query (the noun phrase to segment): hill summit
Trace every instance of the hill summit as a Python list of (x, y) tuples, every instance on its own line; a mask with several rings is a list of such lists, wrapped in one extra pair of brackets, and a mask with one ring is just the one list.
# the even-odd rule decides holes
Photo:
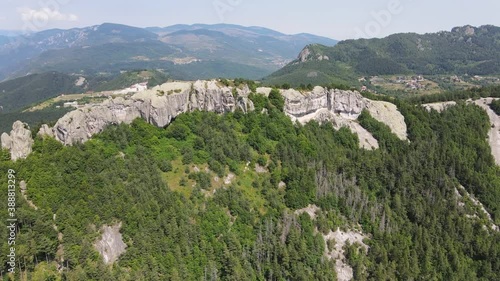
[(489, 25), (477, 27), (468, 25), (461, 27), (456, 27), (451, 30), (434, 33), (422, 34), (409, 33), (395, 34), (382, 39), (365, 39), (341, 41), (337, 45), (330, 47), (314, 44), (306, 46), (295, 60), (282, 69), (269, 76), (265, 81), (270, 84), (279, 84), (283, 83), (298, 84), (302, 83), (323, 84), (334, 81), (353, 85), (360, 76), (406, 74), (437, 75), (459, 74), (476, 75), (500, 74), (500, 27)]

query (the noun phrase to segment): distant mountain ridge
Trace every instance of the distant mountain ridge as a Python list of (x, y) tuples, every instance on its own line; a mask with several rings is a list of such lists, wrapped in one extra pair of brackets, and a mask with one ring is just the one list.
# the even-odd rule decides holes
[(404, 74), (422, 74), (426, 75), (459, 74), (479, 75), (500, 74), (500, 27), (486, 25), (481, 27), (466, 26), (454, 28), (450, 31), (444, 31), (436, 33), (420, 34), (410, 33), (394, 34), (382, 39), (364, 39), (343, 41), (332, 47), (315, 44), (308, 46), (302, 50), (296, 60), (271, 75), (266, 79), (267, 83), (306, 83), (318, 84), (329, 83), (333, 81), (352, 84), (361, 76)]
[[(296, 53), (307, 44), (315, 43), (334, 45), (337, 41), (327, 38), (308, 34), (288, 35), (265, 28), (222, 24), (212, 25), (178, 25), (167, 27), (138, 28), (119, 24), (105, 23), (100, 25), (66, 30), (54, 29), (18, 36), (0, 36), (0, 81), (42, 71), (54, 71), (92, 75), (99, 72), (115, 72), (140, 68), (156, 68), (171, 72), (185, 72), (186, 79), (199, 78), (211, 78), (220, 76), (227, 71), (218, 71), (217, 66), (227, 62), (233, 68), (234, 76), (247, 76), (255, 79), (267, 75), (283, 66), (294, 58)], [(212, 70), (204, 77), (197, 77), (199, 71), (193, 68), (207, 65)], [(86, 67), (86, 65), (95, 65), (95, 67)]]

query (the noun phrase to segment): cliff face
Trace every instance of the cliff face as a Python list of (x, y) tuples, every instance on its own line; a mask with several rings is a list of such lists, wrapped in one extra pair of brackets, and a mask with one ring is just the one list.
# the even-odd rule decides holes
[(350, 128), (352, 132), (358, 135), (360, 140), (360, 146), (366, 149), (378, 148), (378, 142), (371, 134), (356, 122), (356, 120), (365, 108), (374, 118), (390, 127), (393, 133), (403, 140), (407, 140), (407, 129), (404, 117), (397, 109), (396, 105), (386, 102), (369, 100), (363, 97), (357, 91), (330, 90), (320, 87), (315, 87), (312, 92), (302, 93), (295, 90), (290, 90), (282, 91), (285, 101), (285, 112), (291, 117), (293, 121), (297, 121), (303, 124), (313, 120), (320, 122), (332, 122), (337, 129), (344, 126)]
[(203, 111), (210, 111), (218, 113), (231, 112), (239, 108), (246, 112), (253, 109), (253, 103), (247, 98), (250, 91), (247, 87), (236, 90), (237, 96), (233, 96), (232, 89), (228, 87), (219, 87), (215, 81), (198, 81), (194, 83), (168, 83), (143, 92), (138, 93), (128, 99), (118, 98), (108, 100), (98, 105), (88, 105), (67, 114), (59, 120), (51, 131), (44, 126), (38, 134), (53, 136), (64, 144), (69, 145), (78, 142), (85, 142), (95, 134), (101, 132), (107, 125), (125, 123), (129, 124), (135, 119), (141, 117), (151, 124), (160, 127), (167, 126), (177, 116), (182, 113), (198, 110)]
[[(38, 134), (42, 136), (54, 137), (65, 145), (69, 145), (79, 142), (85, 142), (95, 134), (101, 132), (107, 125), (125, 123), (129, 124), (135, 119), (139, 117), (156, 126), (163, 127), (171, 123), (173, 119), (182, 113), (198, 110), (220, 113), (233, 112), (238, 108), (245, 112), (254, 110), (254, 105), (248, 97), (251, 91), (248, 87), (238, 88), (232, 88), (221, 85), (216, 81), (198, 81), (193, 83), (189, 82), (181, 82), (167, 83), (149, 90), (138, 93), (129, 98), (121, 97), (107, 100), (99, 105), (87, 105), (71, 112), (60, 118), (53, 128), (43, 125)], [(314, 120), (321, 122), (332, 122), (336, 128), (346, 126), (359, 135), (361, 147), (368, 149), (378, 148), (378, 144), (371, 134), (359, 125), (356, 121), (362, 110), (367, 109), (378, 120), (387, 124), (402, 139), (406, 139), (406, 127), (403, 117), (394, 105), (365, 99), (356, 91), (329, 90), (321, 87), (315, 87), (312, 92), (302, 93), (293, 89), (281, 91), (285, 101), (284, 111), (292, 120), (304, 123)], [(22, 149), (16, 149), (16, 158), (25, 157), (29, 154), (32, 142), (26, 142), (26, 135), (23, 134)], [(2, 136), (2, 145), (10, 150), (13, 145), (8, 136)], [(258, 88), (257, 92), (265, 95), (269, 94), (270, 88)]]

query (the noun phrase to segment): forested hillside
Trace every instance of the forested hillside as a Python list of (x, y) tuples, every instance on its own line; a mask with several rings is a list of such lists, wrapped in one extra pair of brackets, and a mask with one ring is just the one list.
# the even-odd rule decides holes
[[(270, 96), (250, 95), (257, 109), (247, 114), (238, 111), (222, 115), (204, 112), (181, 114), (168, 128), (156, 128), (141, 120), (111, 127), (84, 144), (67, 147), (50, 138), (35, 140), (34, 151), (26, 160), (11, 162), (7, 150), (0, 155), (1, 184), (7, 186), (7, 169), (16, 170), (16, 179), (26, 181), (28, 198), (33, 206), (17, 194), (19, 229), (16, 245), (20, 269), (12, 280), (336, 280), (335, 262), (324, 256), (325, 248), (332, 249), (335, 241), (324, 242), (323, 235), (339, 228), (345, 230), (359, 229), (368, 237), (363, 241), (369, 248), (366, 255), (359, 244), (345, 246), (346, 263), (353, 268), (354, 280), (500, 280), (500, 233), (492, 229), (492, 224), (500, 224), (500, 170), (495, 164), (486, 138), (490, 125), (486, 113), (478, 107), (460, 102), (442, 113), (427, 110), (406, 101), (393, 100), (405, 117), (410, 141), (402, 141), (392, 134), (389, 128), (364, 112), (358, 121), (373, 134), (380, 144), (380, 149), (369, 151), (358, 148), (358, 138), (347, 129), (334, 130), (331, 124), (311, 122), (304, 126), (293, 124), (283, 112), (283, 98), (273, 92)], [(107, 266), (92, 246), (99, 237), (99, 228), (120, 222), (127, 249), (114, 266)], [(491, 222), (467, 196), (465, 190), (480, 200), (492, 217)], [(311, 204), (318, 206), (315, 218), (294, 212)], [(6, 269), (7, 244), (2, 242), (0, 264)], [(0, 217), (4, 222), (7, 217), (6, 208), (1, 208)], [(7, 237), (7, 228), (0, 228), (0, 237)], [(1, 192), (0, 200), (7, 203), (7, 192)]]
[(296, 86), (300, 84), (327, 84), (332, 82), (356, 85), (360, 76), (395, 75), (471, 75), (500, 75), (500, 62), (498, 54), (500, 50), (500, 27), (487, 25), (478, 27), (466, 26), (453, 28), (450, 32), (443, 32), (423, 34), (408, 33), (394, 34), (384, 38), (348, 40), (342, 41), (332, 47), (328, 47), (316, 44), (306, 46), (297, 59), (264, 79), (265, 83), (273, 85), (279, 85), (286, 83)]

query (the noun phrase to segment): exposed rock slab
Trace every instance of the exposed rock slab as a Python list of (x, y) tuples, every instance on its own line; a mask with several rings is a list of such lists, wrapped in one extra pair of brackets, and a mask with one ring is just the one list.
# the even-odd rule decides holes
[[(213, 79), (212, 81), (181, 82), (167, 83), (135, 94), (131, 97), (121, 97), (107, 100), (100, 104), (86, 105), (71, 112), (60, 118), (53, 128), (43, 125), (37, 135), (42, 136), (52, 136), (66, 145), (84, 142), (111, 124), (130, 123), (135, 119), (139, 117), (156, 126), (163, 127), (171, 123), (174, 118), (183, 113), (199, 110), (220, 113), (233, 112), (237, 109), (247, 112), (254, 110), (254, 105), (248, 97), (251, 91), (247, 86), (236, 88), (224, 86)], [(378, 142), (372, 135), (358, 124), (356, 120), (363, 110), (368, 109), (376, 119), (387, 124), (400, 139), (406, 139), (406, 127), (404, 119), (395, 106), (389, 103), (371, 101), (362, 97), (358, 92), (316, 87), (312, 91), (303, 93), (293, 89), (281, 91), (285, 101), (284, 111), (292, 120), (304, 123), (314, 120), (321, 122), (332, 122), (335, 128), (348, 127), (351, 131), (359, 136), (361, 147), (368, 149), (378, 148)], [(15, 159), (27, 156), (31, 151), (31, 135), (27, 136), (25, 131), (21, 132), (17, 123), (16, 139), (21, 137), (22, 141), (12, 140), (12, 135), (2, 135), (2, 145), (12, 151)], [(272, 88), (258, 88), (257, 92), (264, 95), (268, 95)], [(17, 148), (12, 150), (14, 142)]]
[[(351, 244), (357, 243), (367, 252), (369, 247), (362, 240), (368, 237), (359, 232), (349, 231), (345, 232), (338, 229), (335, 232), (331, 231), (328, 235), (323, 235), (325, 243), (325, 254), (328, 258), (336, 261), (337, 280), (342, 281), (347, 281), (352, 280), (353, 276), (353, 269), (349, 265), (345, 263), (345, 257), (343, 248), (347, 243)], [(329, 249), (327, 245), (329, 240), (335, 241), (335, 245), (333, 249)]]
[(128, 100), (121, 97), (114, 99), (109, 99), (98, 105), (88, 105), (68, 113), (59, 120), (54, 127), (53, 131), (56, 138), (64, 144), (69, 145), (80, 142), (85, 142), (95, 134), (100, 132), (106, 127), (111, 124), (125, 123), (129, 124), (136, 118), (141, 117), (141, 113), (138, 108), (140, 104), (133, 100)]
[(404, 116), (400, 113), (395, 105), (391, 103), (382, 101), (373, 101), (365, 99), (366, 103), (366, 108), (372, 117), (381, 122), (389, 126), (391, 130), (396, 136), (402, 140), (407, 140), (407, 126), (404, 119)]
[(181, 82), (169, 83), (135, 94), (129, 99), (122, 98), (110, 99), (98, 105), (88, 105), (67, 114), (56, 123), (53, 130), (56, 139), (67, 145), (79, 142), (85, 142), (95, 134), (100, 132), (109, 124), (130, 123), (135, 119), (141, 117), (149, 123), (159, 127), (164, 127), (171, 123), (173, 119), (182, 113), (198, 110), (203, 111), (209, 111), (219, 113), (232, 112), (239, 108), (246, 112), (254, 109), (253, 103), (247, 98), (250, 91), (247, 87), (236, 90), (237, 95), (233, 97), (232, 88), (226, 87), (219, 87), (215, 81), (198, 81), (193, 83), (189, 82)]
[(11, 154), (11, 159), (14, 161), (25, 158), (32, 152), (32, 147), (34, 142), (31, 135), (31, 132), (28, 125), (20, 121), (17, 121), (13, 123), (12, 131), (9, 133), (11, 134), (3, 133), (0, 138), (1, 140), (1, 145), (3, 149), (8, 149)]
[(54, 137), (54, 133), (52, 129), (48, 125), (44, 124), (40, 127), (40, 128), (37, 134), (38, 136), (43, 137)]
[(103, 226), (101, 230), (102, 234), (101, 238), (94, 244), (95, 249), (100, 253), (103, 258), (105, 264), (112, 264), (118, 260), (119, 256), (123, 254), (126, 250), (126, 245), (123, 241), (121, 232), (120, 234), (121, 223), (111, 226)]
[(449, 101), (447, 102), (440, 102), (424, 104), (422, 106), (428, 111), (435, 110), (439, 112), (441, 112), (445, 110), (451, 106), (455, 106), (457, 102), (453, 101)]
[(316, 87), (310, 92), (302, 93), (296, 90), (291, 89), (282, 91), (285, 101), (285, 112), (294, 121), (304, 124), (313, 120), (320, 122), (331, 122), (337, 130), (342, 127), (348, 127), (353, 133), (357, 134), (360, 140), (360, 147), (367, 149), (376, 149), (379, 147), (378, 142), (373, 136), (356, 121), (362, 111), (366, 109), (377, 120), (389, 126), (392, 132), (403, 140), (407, 140), (407, 128), (404, 120), (404, 116), (400, 113), (395, 105), (387, 102), (377, 101), (372, 101), (362, 97), (360, 93), (355, 91), (346, 91), (334, 89), (330, 90), (320, 87)]

